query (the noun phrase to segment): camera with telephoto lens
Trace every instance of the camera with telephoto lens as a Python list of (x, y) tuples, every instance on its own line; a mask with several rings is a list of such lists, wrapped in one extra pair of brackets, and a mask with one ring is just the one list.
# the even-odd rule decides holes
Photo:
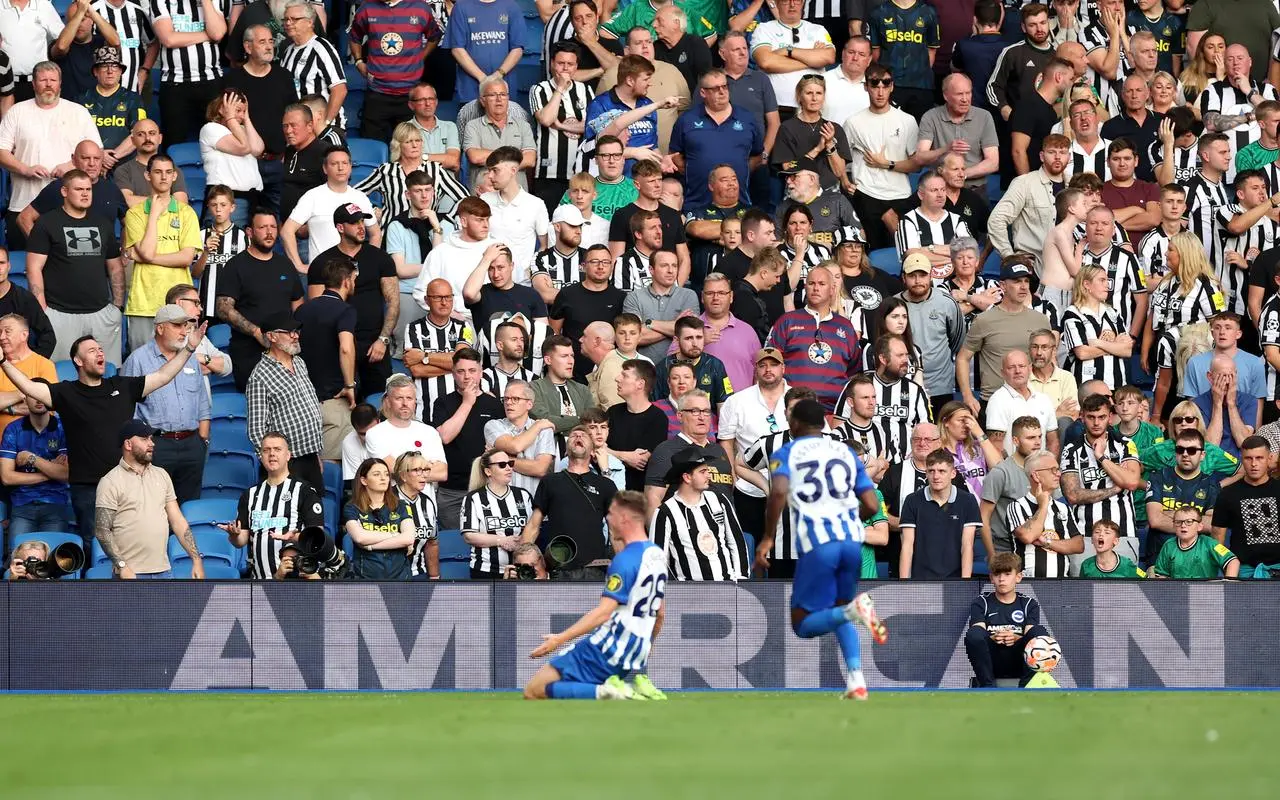
[(34, 556), (26, 558), (23, 563), (25, 570), (33, 577), (39, 579), (56, 579), (68, 574), (79, 573), (84, 564), (84, 552), (80, 546), (70, 542), (64, 542), (51, 550), (47, 558), (43, 559)]
[(322, 526), (310, 526), (301, 531), (296, 546), (298, 553), (295, 559), (295, 573), (300, 576), (320, 573), (322, 578), (332, 578), (342, 571), (346, 564), (346, 553), (336, 545), (335, 541)]
[(535, 565), (522, 563), (514, 565), (515, 579), (522, 581), (533, 581), (538, 579), (537, 569)]

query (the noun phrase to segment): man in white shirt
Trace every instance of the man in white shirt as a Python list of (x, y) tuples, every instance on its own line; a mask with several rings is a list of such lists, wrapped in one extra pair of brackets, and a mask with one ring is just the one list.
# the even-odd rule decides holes
[[(351, 154), (345, 147), (333, 147), (326, 152), (323, 168), (327, 182), (304, 193), (282, 227), (280, 233), (285, 253), (300, 273), (306, 274), (311, 259), (340, 243), (340, 237), (333, 220), (333, 211), (342, 206), (354, 203), (367, 215), (368, 241), (375, 246), (381, 246), (382, 232), (373, 214), (373, 208), (367, 195), (349, 185), (352, 168)], [(310, 258), (305, 264), (301, 258), (296, 235), (303, 225), (307, 226), (309, 234), (308, 250)]]
[(73, 168), (72, 155), (80, 141), (89, 140), (101, 147), (101, 138), (93, 119), (82, 105), (60, 98), (62, 70), (53, 62), (43, 61), (35, 66), (33, 77), (35, 98), (14, 104), (0, 120), (0, 167), (9, 171), (12, 178), (12, 191), (6, 216), (7, 243), (10, 249), (25, 249), (25, 238), (16, 217), (50, 181)]
[(778, 0), (773, 9), (776, 19), (757, 25), (751, 36), (751, 53), (759, 69), (769, 75), (779, 107), (796, 108), (796, 88), (802, 75), (821, 72), (835, 63), (836, 52), (828, 32), (822, 26), (803, 20), (804, 0)]
[(386, 384), (382, 411), (386, 418), (367, 430), (364, 436), (364, 442), (368, 457), (385, 460), (389, 469), (394, 469), (394, 463), (404, 452), (417, 451), (427, 460), (428, 474), (425, 492), (435, 500), (435, 484), (447, 478), (447, 464), (442, 441), (436, 430), (416, 419), (417, 403), (417, 392), (414, 380), (408, 375), (398, 373), (392, 375)]
[(448, 236), (427, 255), (413, 291), (413, 297), (419, 306), (429, 311), (426, 290), (431, 281), (437, 278), (445, 279), (453, 289), (455, 318), (472, 319), (463, 296), (463, 288), (468, 278), (482, 259), (488, 247), (497, 241), (489, 236), (491, 209), (482, 198), (471, 196), (463, 199), (457, 206), (458, 231)]
[(0, 3), (0, 48), (8, 58), (15, 84), (13, 93), (0, 99), (0, 114), (7, 113), (12, 104), (33, 98), (33, 81), (35, 66), (49, 59), (49, 45), (55, 41), (64, 29), (64, 22), (50, 0), (6, 0)]
[(515, 283), (530, 285), (532, 264), (536, 254), (547, 246), (550, 224), (546, 204), (521, 186), (518, 180), (521, 169), (522, 152), (514, 147), (502, 146), (492, 151), (485, 163), (493, 190), (482, 194), (481, 198), (489, 205), (491, 213), (489, 224), (490, 236), (508, 245), (513, 255)]
[(874, 64), (867, 68), (865, 79), (870, 106), (844, 122), (844, 128), (854, 156), (850, 163), (853, 180), (857, 187), (853, 200), (854, 210), (864, 226), (868, 251), (893, 245), (891, 234), (882, 219), (886, 211), (894, 210), (900, 218), (908, 212), (911, 190), (908, 174), (918, 169), (914, 155), (918, 140), (918, 126), (915, 118), (890, 104), (894, 84), (890, 70), (883, 65)]
[(1012, 350), (1004, 356), (1001, 369), (1006, 382), (994, 392), (988, 402), (986, 421), (987, 433), (992, 443), (1008, 455), (1012, 455), (1016, 446), (1013, 435), (1009, 435), (1013, 421), (1023, 416), (1032, 416), (1040, 421), (1043, 437), (1042, 448), (1057, 454), (1059, 450), (1056, 413), (1049, 396), (1031, 390), (1028, 385), (1031, 372), (1030, 357), (1023, 350)]
[(841, 60), (838, 66), (826, 72), (826, 96), (821, 116), (837, 125), (841, 125), (853, 115), (868, 108), (870, 103), (865, 84), (865, 72), (871, 61), (871, 43), (865, 36), (854, 36), (847, 41), (841, 53)]
[(746, 531), (763, 531), (765, 506), (768, 489), (767, 475), (746, 465), (742, 458), (757, 440), (787, 428), (785, 396), (789, 387), (785, 380), (785, 367), (782, 353), (775, 348), (763, 348), (757, 352), (755, 359), (755, 384), (728, 397), (721, 406), (718, 439), (737, 475), (734, 485), (734, 503), (740, 521)]

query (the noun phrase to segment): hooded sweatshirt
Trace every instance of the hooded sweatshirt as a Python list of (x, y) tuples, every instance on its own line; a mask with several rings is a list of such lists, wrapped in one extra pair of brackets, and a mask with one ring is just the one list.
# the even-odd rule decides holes
[(429, 282), (437, 278), (444, 278), (453, 288), (455, 312), (470, 320), (470, 314), (463, 299), (463, 287), (468, 277), (480, 262), (487, 247), (497, 242), (490, 237), (476, 242), (463, 241), (461, 233), (455, 233), (448, 236), (428, 254), (413, 292), (413, 298), (422, 307), (426, 307), (426, 288)]

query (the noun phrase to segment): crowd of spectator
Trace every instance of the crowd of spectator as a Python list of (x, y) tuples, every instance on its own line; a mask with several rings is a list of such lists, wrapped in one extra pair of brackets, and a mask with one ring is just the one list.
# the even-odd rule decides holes
[[(31, 535), (73, 532), (119, 578), (174, 577), (173, 555), (203, 578), (211, 545), (183, 511), (204, 495), (211, 450), (239, 453), (259, 470), (220, 530), (251, 578), (440, 578), (443, 536), (466, 543), (471, 578), (599, 579), (610, 555), (604, 516), (616, 490), (640, 490), (675, 579), (790, 578), (796, 559), (787, 519), (767, 552), (751, 552), (764, 527), (771, 454), (790, 439), (789, 409), (806, 398), (826, 406), (825, 434), (856, 449), (884, 502), (868, 529), (863, 575), (912, 579), (970, 578), (1000, 553), (1017, 554), (1025, 577), (1269, 578), (1280, 558), (1280, 18), (1270, 0), (1056, 0), (1052, 2), (576, 0), (365, 0), (344, 10), (311, 0), (74, 0), (60, 15), (48, 0), (12, 0), (0, 10), (0, 161), (10, 185), (0, 262), (0, 474), (7, 503), (10, 577), (34, 578), (23, 559), (54, 550)], [(221, 424), (219, 397), (244, 397), (241, 427)], [(384, 144), (381, 164), (361, 159)]]

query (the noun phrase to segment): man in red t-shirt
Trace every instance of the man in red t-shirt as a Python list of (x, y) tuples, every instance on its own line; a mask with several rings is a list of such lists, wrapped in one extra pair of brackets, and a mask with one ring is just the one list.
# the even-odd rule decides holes
[(1161, 222), (1159, 188), (1153, 183), (1135, 179), (1134, 174), (1138, 164), (1138, 156), (1135, 145), (1125, 137), (1113, 141), (1108, 148), (1108, 164), (1112, 179), (1104, 183), (1101, 195), (1104, 205), (1114, 210), (1116, 220), (1126, 232), (1130, 243), (1136, 246), (1143, 236)]

